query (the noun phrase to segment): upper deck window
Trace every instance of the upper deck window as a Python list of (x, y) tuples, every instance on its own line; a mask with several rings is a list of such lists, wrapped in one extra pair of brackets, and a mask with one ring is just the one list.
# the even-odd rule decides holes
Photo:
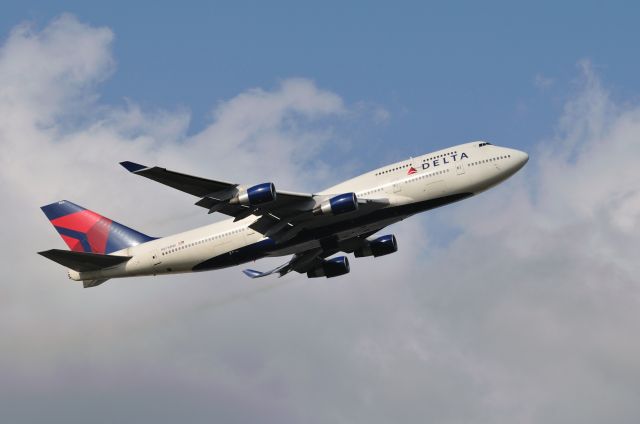
[(485, 145), (491, 145), (491, 143), (485, 142), (481, 143), (480, 142), (479, 147), (487, 146)]

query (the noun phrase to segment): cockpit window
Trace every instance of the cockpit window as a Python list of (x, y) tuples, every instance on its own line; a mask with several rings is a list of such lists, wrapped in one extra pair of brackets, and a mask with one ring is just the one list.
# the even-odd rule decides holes
[(485, 142), (481, 143), (480, 142), (479, 147), (487, 146), (485, 145), (491, 145), (491, 143)]

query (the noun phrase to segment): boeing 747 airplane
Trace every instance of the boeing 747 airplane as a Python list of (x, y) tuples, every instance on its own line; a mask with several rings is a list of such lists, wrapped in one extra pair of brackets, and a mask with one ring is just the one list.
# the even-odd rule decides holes
[(380, 230), (415, 214), (465, 199), (495, 186), (520, 170), (529, 159), (524, 152), (479, 141), (456, 146), (399, 162), (368, 172), (317, 193), (301, 193), (277, 190), (272, 182), (248, 186), (187, 175), (155, 166), (151, 167), (127, 161), (120, 164), (128, 171), (185, 192), (199, 199), (195, 204), (211, 213), (218, 212), (232, 217), (226, 220), (167, 237), (157, 238), (148, 236), (66, 200), (43, 206), (42, 210), (71, 250), (52, 249), (38, 253), (68, 268), (69, 279), (83, 282), (84, 287), (94, 287), (112, 278), (184, 273), (225, 268), (267, 257), (294, 255), (287, 263), (266, 272), (247, 269), (242, 272), (252, 278), (275, 274), (282, 276), (292, 271), (305, 274), (309, 277), (334, 277), (346, 274), (351, 270), (346, 256), (332, 256), (340, 252), (351, 253), (357, 258), (370, 256), (377, 257), (396, 252), (398, 248), (394, 235), (373, 236)]

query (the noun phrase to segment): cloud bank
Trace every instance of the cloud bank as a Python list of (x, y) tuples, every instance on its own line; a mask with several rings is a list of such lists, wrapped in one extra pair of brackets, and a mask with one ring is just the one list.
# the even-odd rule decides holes
[(354, 260), (350, 276), (318, 282), (294, 276), (255, 285), (234, 269), (196, 275), (114, 281), (92, 290), (83, 290), (65, 278), (63, 269), (36, 256), (34, 251), (62, 245), (37, 207), (66, 197), (144, 232), (162, 234), (205, 223), (212, 218), (191, 206), (192, 198), (127, 174), (115, 165), (123, 159), (154, 163), (200, 175), (245, 182), (269, 179), (286, 189), (318, 189), (348, 174), (348, 164), (335, 164), (323, 153), (349, 139), (347, 127), (356, 119), (389, 119), (382, 109), (365, 118), (338, 96), (305, 79), (285, 79), (273, 88), (248, 90), (215, 106), (209, 126), (191, 135), (189, 110), (145, 110), (130, 100), (119, 106), (100, 102), (100, 84), (115, 71), (111, 30), (86, 25), (70, 15), (62, 15), (41, 30), (25, 24), (14, 29), (0, 49), (0, 192), (4, 205), (3, 279), (0, 283), (0, 382), (0, 413), (6, 422), (309, 422), (386, 422), (499, 423), (635, 422), (640, 415), (639, 268), (636, 258), (640, 245), (640, 174), (634, 164), (640, 149), (640, 106), (616, 103), (587, 63), (582, 63), (580, 87), (567, 103), (554, 137), (540, 142), (524, 173), (488, 193), (448, 208), (448, 220), (458, 236), (446, 244), (430, 238), (429, 224), (415, 217), (393, 228), (400, 242), (400, 252), (387, 258)]

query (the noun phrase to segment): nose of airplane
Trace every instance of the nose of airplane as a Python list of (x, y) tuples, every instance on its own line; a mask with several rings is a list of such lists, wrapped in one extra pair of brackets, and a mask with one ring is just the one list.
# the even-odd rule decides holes
[(513, 149), (508, 149), (508, 152), (511, 158), (510, 166), (508, 167), (510, 174), (514, 173), (520, 170), (527, 163), (529, 159), (529, 155), (525, 152), (519, 150)]
[(529, 155), (525, 152), (516, 150), (516, 156), (515, 154), (516, 159), (518, 162), (518, 168), (521, 168), (527, 163), (529, 159)]

